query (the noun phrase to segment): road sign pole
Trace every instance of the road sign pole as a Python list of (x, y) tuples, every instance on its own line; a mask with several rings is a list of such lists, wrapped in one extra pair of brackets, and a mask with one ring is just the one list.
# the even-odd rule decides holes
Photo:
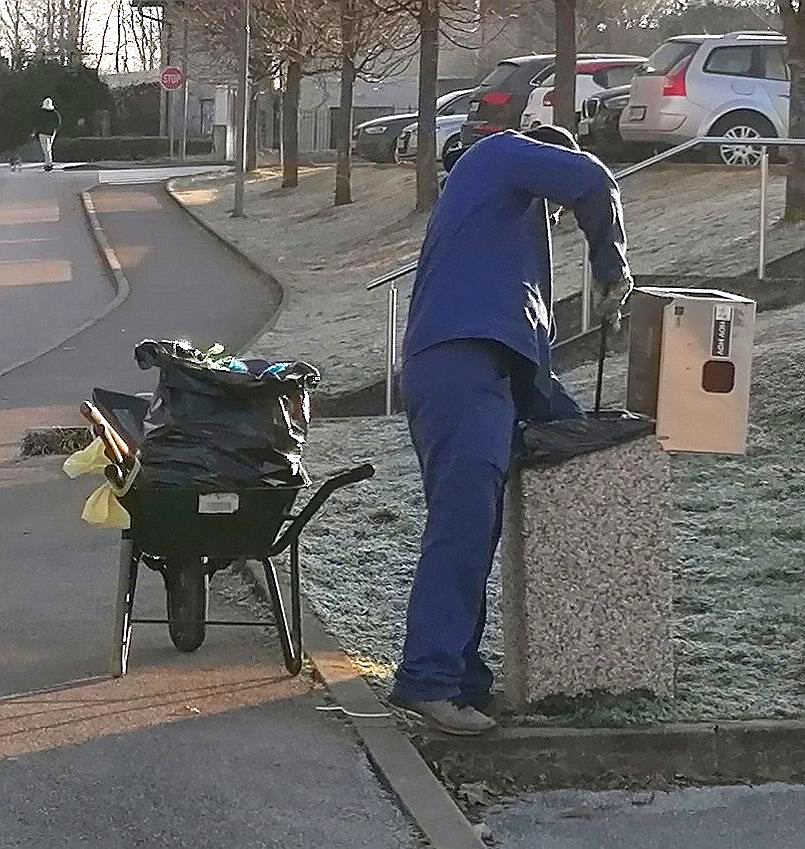
[(236, 139), (234, 200), (232, 217), (244, 217), (244, 204), (246, 153), (247, 119), (249, 100), (249, 69), (250, 33), (249, 0), (242, 0), (242, 21), (241, 44), (239, 60), (238, 88), (236, 98)]
[(175, 134), (174, 105), (174, 94), (173, 90), (168, 90), (168, 125), (169, 147), (169, 159), (174, 159)]
[(182, 76), (183, 80), (182, 134), (180, 155), (183, 161), (186, 160), (187, 154), (188, 118), (189, 88), (188, 71), (189, 73), (189, 23), (187, 19), (184, 19), (183, 24)]
[[(167, 86), (167, 114), (166, 118), (169, 141), (169, 159), (174, 159), (174, 140), (175, 130), (174, 101), (172, 86)], [(168, 66), (171, 66), (173, 60), (174, 46), (174, 37), (173, 24), (169, 22), (167, 33)]]

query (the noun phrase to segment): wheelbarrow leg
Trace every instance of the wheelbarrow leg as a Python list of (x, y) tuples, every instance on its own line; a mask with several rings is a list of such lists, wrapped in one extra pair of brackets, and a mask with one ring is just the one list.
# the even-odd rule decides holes
[(294, 539), (290, 547), (291, 621), (289, 626), (276, 569), (270, 558), (265, 558), (262, 562), (271, 599), (277, 629), (284, 657), (286, 668), (290, 674), (295, 676), (301, 671), (302, 661), (301, 597), (300, 593), (298, 540)]
[(132, 633), (132, 616), (138, 567), (139, 554), (135, 555), (132, 540), (124, 533), (121, 542), (117, 593), (114, 622), (114, 629), (110, 665), (110, 674), (116, 677), (124, 676), (127, 672)]

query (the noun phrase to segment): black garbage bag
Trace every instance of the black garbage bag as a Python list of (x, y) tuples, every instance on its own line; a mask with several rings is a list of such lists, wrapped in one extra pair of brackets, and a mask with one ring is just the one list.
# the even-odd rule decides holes
[(517, 453), (522, 461), (529, 465), (556, 465), (576, 456), (609, 448), (654, 432), (656, 424), (652, 419), (626, 411), (611, 411), (588, 412), (584, 418), (563, 419), (545, 422), (522, 422), (519, 426), (519, 444)]
[(319, 371), (309, 364), (298, 361), (274, 363), (263, 360), (245, 360), (222, 356), (224, 347), (217, 345), (205, 352), (193, 348), (188, 342), (158, 342), (147, 340), (135, 347), (134, 356), (141, 369), (158, 367), (161, 375), (144, 421), (140, 458), (146, 484), (172, 486), (210, 485), (219, 488), (236, 488), (296, 482), (305, 475), (301, 460), (310, 420), (309, 387), (319, 380)]

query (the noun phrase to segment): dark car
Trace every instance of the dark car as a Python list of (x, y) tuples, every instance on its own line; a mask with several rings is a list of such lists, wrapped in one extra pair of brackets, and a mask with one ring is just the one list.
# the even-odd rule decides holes
[(608, 154), (618, 150), (625, 144), (620, 134), (619, 127), (620, 115), (629, 103), (630, 83), (602, 91), (591, 96), (582, 103), (578, 133), (580, 144), (586, 149)]
[[(495, 68), (477, 87), (470, 98), (467, 122), (462, 127), (462, 141), (464, 145), (469, 145), (486, 136), (507, 129), (519, 129), (521, 116), (533, 88), (555, 70), (555, 54), (543, 54), (517, 57), (501, 61)], [(636, 58), (625, 54), (579, 53), (577, 59)]]
[[(365, 159), (376, 162), (394, 162), (398, 136), (405, 128), (417, 120), (417, 113), (408, 113), (378, 118), (365, 122), (356, 127), (353, 133), (353, 143), (355, 153)], [(436, 115), (466, 114), (470, 96), (474, 92), (464, 89), (439, 96), (436, 103)]]
[(627, 84), (602, 91), (591, 96), (582, 103), (578, 134), (580, 144), (584, 149), (593, 151), (605, 158), (619, 160), (636, 158), (651, 155), (651, 146), (623, 141), (619, 127), (620, 116), (629, 103), (631, 85)]

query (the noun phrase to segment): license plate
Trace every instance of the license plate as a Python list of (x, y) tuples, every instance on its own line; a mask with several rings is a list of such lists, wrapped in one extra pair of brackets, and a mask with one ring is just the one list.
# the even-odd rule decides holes
[(590, 134), (590, 128), (588, 123), (584, 121), (581, 121), (578, 127), (578, 136), (586, 136)]
[(480, 106), (480, 101), (470, 102), (468, 113), (474, 113), (478, 111)]
[(640, 121), (644, 120), (646, 112), (646, 107), (642, 106), (630, 106), (629, 108), (628, 119), (631, 121)]

